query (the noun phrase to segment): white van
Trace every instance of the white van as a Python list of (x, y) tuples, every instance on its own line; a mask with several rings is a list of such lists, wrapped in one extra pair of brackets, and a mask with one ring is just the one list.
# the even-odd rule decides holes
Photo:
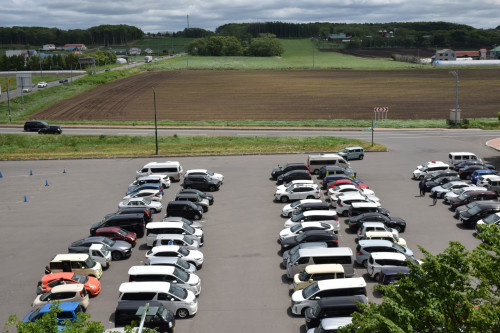
[(146, 225), (147, 241), (147, 246), (152, 247), (156, 239), (157, 235), (162, 234), (176, 234), (185, 235), (190, 238), (198, 242), (201, 247), (203, 244), (204, 238), (204, 234), (202, 229), (194, 228), (188, 225), (183, 222), (150, 222)]
[(450, 152), (449, 155), (449, 159), (448, 164), (452, 166), (465, 161), (482, 161), (476, 155), (470, 152)]
[(500, 177), (493, 177), (488, 179), (488, 183), (486, 187), (488, 191), (493, 191), (497, 193), (497, 196), (500, 192)]
[(355, 273), (355, 263), (352, 249), (348, 247), (338, 247), (336, 248), (306, 248), (300, 249), (290, 257), (286, 267), (287, 273), (287, 277), (292, 280), (296, 273), (299, 273), (304, 270), (308, 265), (327, 264), (340, 264), (344, 269), (344, 273), (346, 277), (352, 277)]
[(321, 153), (319, 154), (311, 154), (308, 156), (307, 165), (311, 174), (318, 175), (320, 170), (323, 166), (330, 165), (335, 165), (344, 168), (349, 168), (350, 164), (341, 156), (335, 153)]
[(140, 170), (136, 172), (136, 178), (137, 178), (154, 174), (168, 175), (172, 180), (179, 181), (181, 177), (183, 171), (182, 167), (178, 161), (167, 161), (165, 162), (152, 162), (147, 164)]
[(167, 309), (175, 313), (178, 318), (185, 318), (189, 316), (195, 315), (198, 309), (198, 304), (194, 293), (183, 288), (177, 286), (168, 282), (125, 282), (120, 285), (119, 290), (120, 294), (118, 302), (125, 300), (135, 301), (139, 300), (146, 301), (159, 301)]
[(128, 270), (129, 278), (129, 282), (169, 282), (187, 290), (191, 291), (197, 296), (201, 293), (201, 280), (197, 275), (189, 273), (182, 269), (172, 266), (133, 266)]
[(300, 315), (304, 313), (307, 308), (314, 307), (321, 298), (329, 297), (344, 296), (367, 295), (366, 288), (366, 283), (363, 277), (357, 278), (333, 279), (319, 281), (312, 284), (302, 290), (298, 290), (293, 293), (291, 297), (291, 310), (293, 314)]
[(400, 253), (390, 252), (373, 252), (370, 256), (368, 263), (367, 271), (370, 276), (377, 281), (381, 280), (380, 279), (380, 273), (382, 268), (388, 266), (407, 267), (407, 258), (404, 254)]

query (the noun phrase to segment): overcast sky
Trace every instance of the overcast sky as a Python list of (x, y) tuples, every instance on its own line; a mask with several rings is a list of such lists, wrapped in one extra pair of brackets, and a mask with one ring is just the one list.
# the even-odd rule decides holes
[(56, 27), (64, 30), (83, 29), (104, 24), (125, 24), (135, 26), (146, 32), (171, 31), (180, 31), (187, 27), (189, 14), (189, 26), (214, 31), (216, 27), (229, 23), (260, 22), (278, 21), (295, 23), (318, 22), (357, 23), (409, 22), (422, 21), (443, 21), (468, 25), (478, 28), (490, 29), (500, 25), (500, 0), (330, 0), (162, 0), (34, 0), (0, 0), (0, 27), (33, 26)]

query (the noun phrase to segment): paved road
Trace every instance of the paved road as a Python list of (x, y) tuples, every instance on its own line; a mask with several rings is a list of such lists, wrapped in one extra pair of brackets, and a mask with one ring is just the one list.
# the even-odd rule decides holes
[[(185, 157), (177, 158), (186, 169), (204, 167), (225, 174), (225, 181), (220, 191), (215, 193), (216, 202), (205, 216), (206, 243), (202, 249), (207, 260), (199, 273), (202, 280), (202, 290), (199, 300), (199, 313), (193, 318), (177, 321), (177, 332), (299, 332), (303, 331), (303, 319), (289, 314), (289, 285), (279, 264), (281, 259), (276, 239), (284, 221), (279, 215), (282, 204), (272, 202), (275, 185), (269, 178), (270, 171), (276, 164), (306, 161), (306, 154), (284, 154), (278, 155)], [(0, 250), (2, 254), (2, 269), (0, 273), (0, 284), (4, 287), (2, 299), (10, 301), (0, 303), (0, 322), (5, 322), (11, 313), (21, 317), (28, 312), (35, 295), (36, 283), (43, 273), (43, 268), (55, 254), (65, 252), (70, 242), (87, 236), (90, 225), (107, 213), (114, 211), (137, 170), (152, 159), (125, 159), (34, 161), (0, 161), (1, 179), (0, 204), (2, 231), (0, 235)], [(403, 236), (419, 258), (418, 244), (434, 253), (442, 251), (450, 240), (458, 240), (471, 249), (478, 244), (471, 230), (463, 230), (444, 205), (431, 206), (431, 198), (418, 196), (417, 183), (409, 178), (416, 165), (429, 160), (446, 160), (449, 151), (471, 151), (500, 168), (498, 152), (483, 145), (490, 138), (497, 137), (499, 133), (478, 131), (436, 131), (388, 131), (375, 140), (388, 146), (388, 153), (368, 153), (363, 161), (352, 161), (352, 165), (381, 199), (383, 206), (391, 211), (392, 215), (405, 218), (409, 226)], [(106, 327), (112, 327), (112, 314), (116, 305), (119, 284), (127, 280), (127, 271), (130, 266), (142, 263), (145, 251), (143, 238), (130, 259), (113, 263), (101, 280), (103, 287), (102, 293), (92, 300), (88, 311), (94, 320), (102, 321)], [(355, 247), (354, 236), (342, 227), (340, 234), (341, 246)], [(166, 204), (180, 187), (175, 182), (162, 201)], [(348, 136), (366, 136), (363, 132), (342, 132)], [(366, 270), (358, 267), (357, 276), (365, 276)], [(369, 296), (372, 301), (381, 302), (370, 290)], [(371, 289), (375, 283), (367, 277), (367, 282)]]

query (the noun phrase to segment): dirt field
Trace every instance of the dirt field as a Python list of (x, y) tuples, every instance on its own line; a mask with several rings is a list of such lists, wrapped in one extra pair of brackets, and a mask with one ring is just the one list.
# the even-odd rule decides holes
[[(157, 112), (158, 120), (239, 120), (243, 119), (264, 120), (352, 119), (373, 119), (373, 107), (389, 107), (388, 119), (440, 119), (447, 118), (451, 109), (455, 108), (455, 79), (446, 68), (408, 71), (361, 71), (347, 70), (313, 71), (174, 71), (147, 73), (110, 83), (73, 98), (58, 103), (30, 117), (48, 120), (154, 120), (153, 86), (156, 91)], [(459, 105), (464, 118), (496, 117), (499, 111), (500, 69), (459, 69)]]

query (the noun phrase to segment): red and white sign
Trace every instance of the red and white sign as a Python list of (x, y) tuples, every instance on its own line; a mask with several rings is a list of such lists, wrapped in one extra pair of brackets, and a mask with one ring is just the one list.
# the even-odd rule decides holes
[(390, 108), (386, 107), (374, 107), (374, 111), (375, 113), (384, 112), (388, 112), (388, 109)]

